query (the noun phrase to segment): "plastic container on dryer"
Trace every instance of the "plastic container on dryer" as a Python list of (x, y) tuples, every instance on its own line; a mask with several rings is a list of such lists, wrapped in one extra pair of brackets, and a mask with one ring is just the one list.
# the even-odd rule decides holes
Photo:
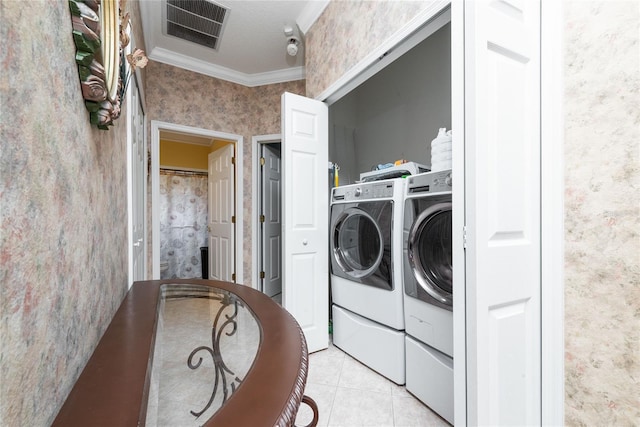
[(437, 137), (431, 141), (431, 171), (437, 171), (451, 169), (452, 161), (452, 130), (447, 131), (446, 128), (440, 128)]

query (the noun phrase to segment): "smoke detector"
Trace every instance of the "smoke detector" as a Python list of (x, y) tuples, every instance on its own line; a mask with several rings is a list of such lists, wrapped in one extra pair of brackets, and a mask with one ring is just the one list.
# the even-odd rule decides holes
[(287, 54), (291, 56), (296, 56), (298, 52), (298, 47), (300, 43), (300, 42), (298, 38), (294, 36), (290, 36), (288, 39), (286, 50), (287, 50)]

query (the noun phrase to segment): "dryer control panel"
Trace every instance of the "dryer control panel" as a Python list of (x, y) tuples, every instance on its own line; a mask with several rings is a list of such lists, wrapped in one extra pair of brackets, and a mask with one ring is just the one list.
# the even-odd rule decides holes
[(434, 193), (451, 192), (452, 188), (451, 170), (442, 170), (444, 171), (430, 172), (412, 176), (407, 179), (407, 194)]
[(379, 181), (377, 182), (363, 183), (333, 188), (332, 193), (332, 202), (341, 201), (371, 200), (392, 198), (394, 194), (394, 189), (395, 181)]

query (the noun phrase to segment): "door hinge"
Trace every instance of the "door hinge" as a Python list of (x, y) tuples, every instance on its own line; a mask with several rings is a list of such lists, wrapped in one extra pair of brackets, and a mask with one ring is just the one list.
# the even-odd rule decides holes
[(266, 161), (264, 157), (261, 157), (260, 160), (260, 165), (263, 166), (264, 166)]
[(231, 221), (234, 225), (236, 222), (236, 218), (234, 214), (231, 218)]
[(463, 226), (463, 248), (466, 249), (467, 247), (467, 226)]
[(231, 160), (231, 162), (234, 166), (235, 164), (235, 157), (232, 157)]
[(261, 223), (264, 223), (265, 221), (265, 215), (260, 215), (259, 219)]
[(265, 278), (265, 273), (266, 272), (262, 271), (260, 273), (260, 278), (263, 279)]
[(232, 281), (235, 282), (236, 280), (236, 275), (234, 272), (231, 277), (232, 277)]

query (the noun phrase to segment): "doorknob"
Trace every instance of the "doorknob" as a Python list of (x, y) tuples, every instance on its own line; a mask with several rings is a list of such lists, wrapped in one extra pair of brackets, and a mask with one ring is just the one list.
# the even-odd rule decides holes
[(308, 244), (308, 240), (307, 239), (303, 239), (302, 244), (306, 246)]

